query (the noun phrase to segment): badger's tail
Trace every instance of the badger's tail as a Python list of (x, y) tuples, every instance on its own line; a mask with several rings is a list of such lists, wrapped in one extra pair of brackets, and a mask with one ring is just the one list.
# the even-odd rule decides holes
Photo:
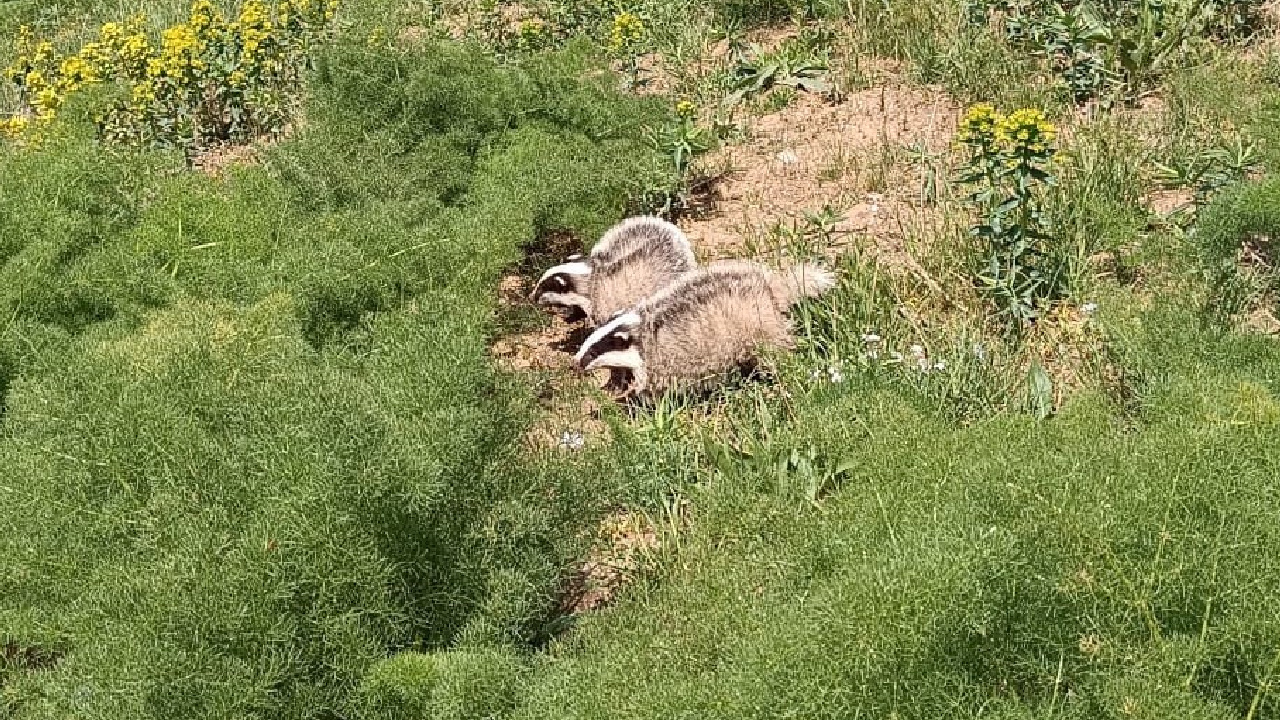
[(832, 272), (814, 263), (800, 262), (775, 273), (771, 283), (774, 296), (785, 307), (789, 307), (805, 298), (817, 298), (835, 286), (836, 278)]

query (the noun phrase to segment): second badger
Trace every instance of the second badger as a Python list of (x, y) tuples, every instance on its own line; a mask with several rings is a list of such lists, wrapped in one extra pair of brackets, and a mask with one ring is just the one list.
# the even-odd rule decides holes
[(654, 216), (637, 216), (620, 222), (605, 233), (586, 257), (572, 256), (569, 262), (548, 269), (539, 280), (530, 297), (540, 304), (583, 311), (592, 326), (603, 323), (619, 311), (628, 308), (662, 289), (697, 265), (688, 237), (674, 225)]
[(835, 284), (830, 272), (803, 262), (781, 272), (743, 261), (721, 261), (686, 274), (631, 309), (617, 313), (588, 337), (573, 360), (576, 368), (585, 372), (601, 369), (631, 373), (630, 395), (646, 396), (677, 388), (697, 389), (726, 372), (755, 360), (762, 347), (792, 348), (794, 341), (787, 312), (802, 298), (820, 296)]

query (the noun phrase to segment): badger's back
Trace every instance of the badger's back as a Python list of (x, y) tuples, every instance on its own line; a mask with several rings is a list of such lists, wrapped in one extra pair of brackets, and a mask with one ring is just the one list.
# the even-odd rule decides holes
[(745, 263), (719, 263), (687, 276), (641, 306), (640, 313), (644, 320), (640, 338), (649, 391), (658, 392), (677, 386), (695, 386), (754, 359), (763, 346), (788, 347), (793, 343), (789, 323), (773, 294), (770, 275), (761, 268)]
[(592, 248), (589, 255), (590, 262), (597, 267), (615, 263), (648, 246), (659, 245), (668, 247), (673, 255), (678, 255), (686, 259), (691, 266), (695, 262), (691, 244), (683, 232), (675, 225), (658, 217), (645, 215), (628, 218), (611, 227)]
[(591, 319), (595, 325), (601, 324), (617, 312), (631, 308), (668, 286), (696, 267), (696, 261), (686, 239), (678, 230), (663, 221), (664, 226), (641, 224), (633, 226), (634, 232), (625, 233), (608, 246), (608, 251), (599, 257), (593, 256), (593, 266), (588, 293), (592, 308)]

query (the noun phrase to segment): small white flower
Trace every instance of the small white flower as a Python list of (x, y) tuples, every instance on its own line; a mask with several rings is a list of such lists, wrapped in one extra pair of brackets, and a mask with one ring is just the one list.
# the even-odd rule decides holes
[(843, 381), (844, 377), (840, 370), (835, 367), (830, 367), (829, 372), (830, 382), (837, 384)]
[(571, 430), (565, 430), (562, 435), (559, 441), (559, 447), (571, 450), (579, 450), (583, 448), (585, 443), (584, 435), (580, 432)]
[(946, 369), (947, 365), (945, 361), (940, 360), (934, 364), (934, 369), (939, 371), (943, 371)]
[(788, 149), (777, 154), (777, 159), (785, 165), (791, 165), (799, 162), (799, 159), (796, 153), (792, 150)]
[(923, 347), (918, 344), (913, 344), (909, 349), (913, 357), (920, 358), (924, 357), (925, 352)]
[(866, 344), (870, 345), (879, 343), (881, 341), (881, 337), (877, 334), (873, 333), (867, 333), (862, 336), (862, 341)]
[(928, 373), (932, 368), (932, 366), (928, 359), (924, 357), (919, 357), (916, 361), (917, 368), (923, 373)]
[(811, 379), (816, 380), (820, 380), (823, 376), (823, 371), (820, 369), (814, 369), (810, 375)]
[(1098, 308), (1097, 303), (1089, 302), (1082, 305), (1080, 309), (1083, 314), (1087, 316), (1091, 316), (1096, 312)]
[(973, 346), (973, 352), (975, 357), (979, 360), (986, 360), (986, 351), (984, 345), (976, 342)]

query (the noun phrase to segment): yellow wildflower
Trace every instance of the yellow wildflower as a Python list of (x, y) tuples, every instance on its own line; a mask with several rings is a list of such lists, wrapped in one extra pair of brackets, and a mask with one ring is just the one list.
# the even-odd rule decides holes
[(519, 28), (518, 34), (522, 39), (533, 40), (540, 36), (543, 32), (545, 28), (545, 22), (538, 18), (531, 18), (521, 22)]
[(19, 116), (14, 116), (6, 119), (0, 119), (0, 136), (12, 140), (19, 138), (25, 131), (30, 123), (26, 118)]
[(29, 92), (38, 93), (49, 85), (46, 77), (40, 70), (32, 70), (26, 74), (22, 84)]
[(83, 85), (99, 81), (98, 68), (92, 63), (87, 61), (82, 53), (65, 58), (61, 63), (59, 69), (60, 80), (59, 85), (63, 92), (71, 92)]
[(631, 12), (622, 12), (616, 16), (612, 26), (609, 45), (613, 51), (618, 52), (629, 48), (637, 43), (643, 36), (645, 28), (640, 18)]
[(1048, 122), (1041, 110), (1027, 108), (1015, 111), (997, 122), (995, 128), (995, 139), (1005, 150), (1014, 154), (1044, 154), (1056, 135), (1056, 128)]
[(154, 85), (149, 81), (145, 81), (133, 84), (131, 91), (131, 100), (135, 105), (144, 106), (155, 102), (156, 96)]
[(162, 75), (176, 79), (187, 77), (191, 72), (198, 72), (204, 69), (205, 63), (200, 58), (203, 49), (202, 44), (195, 32), (189, 25), (180, 24), (164, 30), (159, 59), (159, 73), (154, 72), (155, 68), (149, 64), (148, 75)]
[(996, 125), (1004, 119), (1002, 115), (996, 111), (992, 105), (984, 103), (971, 106), (961, 120), (958, 135), (959, 140), (977, 145), (987, 145), (994, 138)]
[(264, 43), (271, 39), (272, 24), (269, 18), (265, 4), (260, 0), (246, 0), (236, 23), (233, 28), (239, 32), (241, 48), (241, 63), (251, 66), (259, 63), (263, 58), (259, 56), (264, 54)]
[(687, 100), (681, 100), (676, 105), (676, 112), (677, 116), (683, 119), (689, 119), (695, 116), (697, 111), (696, 105), (692, 102)]
[(54, 87), (49, 87), (44, 89), (37, 93), (34, 104), (37, 111), (37, 116), (44, 121), (52, 120), (55, 116), (62, 103), (63, 98)]

